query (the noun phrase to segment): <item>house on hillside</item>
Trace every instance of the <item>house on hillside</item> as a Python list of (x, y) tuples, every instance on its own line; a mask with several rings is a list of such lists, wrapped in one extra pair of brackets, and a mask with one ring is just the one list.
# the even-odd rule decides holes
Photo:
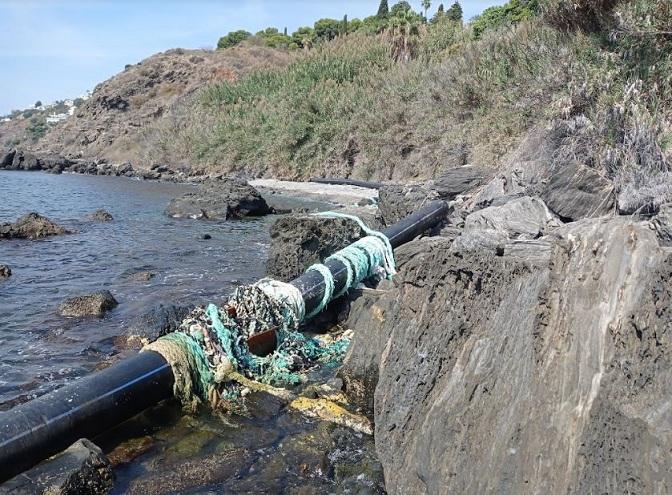
[(49, 124), (56, 124), (67, 119), (69, 115), (68, 113), (52, 113), (51, 115), (47, 116), (46, 121)]

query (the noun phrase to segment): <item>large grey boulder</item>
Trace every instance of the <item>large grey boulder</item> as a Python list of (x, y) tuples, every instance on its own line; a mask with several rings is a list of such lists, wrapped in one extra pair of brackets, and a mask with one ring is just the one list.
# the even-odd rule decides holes
[(613, 212), (615, 207), (615, 197), (613, 183), (593, 169), (578, 162), (573, 162), (562, 167), (550, 176), (544, 189), (541, 193), (541, 197), (552, 211), (565, 220), (574, 221), (584, 218), (602, 216)]
[(108, 311), (116, 307), (119, 304), (112, 294), (108, 290), (103, 290), (92, 294), (74, 297), (66, 300), (59, 306), (58, 311), (60, 315), (68, 317), (76, 317), (93, 316), (102, 317)]
[(288, 281), (299, 276), (312, 264), (321, 262), (330, 255), (362, 237), (364, 233), (357, 223), (349, 219), (324, 217), (309, 215), (290, 215), (278, 219), (270, 229), (271, 245), (268, 253), (267, 270), (267, 275), (278, 280)]
[(672, 204), (665, 204), (661, 206), (657, 215), (651, 219), (650, 223), (652, 228), (656, 233), (661, 244), (668, 247), (672, 246)]
[(45, 237), (72, 233), (73, 232), (58, 225), (49, 219), (34, 212), (31, 212), (23, 216), (13, 223), (8, 223), (0, 224), (0, 239), (9, 239), (13, 238), (28, 239), (36, 239)]
[(502, 256), (477, 251), (455, 252), (449, 240), (427, 245), (402, 267), (391, 290), (381, 294), (374, 305), (385, 310), (367, 331), (382, 341), (375, 397), (376, 448), (384, 468), (388, 493), (621, 493), (625, 488), (636, 493), (666, 493), (672, 484), (672, 434), (668, 404), (672, 391), (672, 281), (672, 255), (660, 245), (649, 223), (622, 218), (597, 218), (565, 225), (538, 241), (517, 241), (504, 247)]
[(494, 230), (511, 239), (536, 239), (553, 227), (557, 227), (560, 223), (539, 198), (522, 197), (508, 202), (501, 206), (493, 206), (473, 212), (466, 217), (464, 228), (465, 232), (488, 230)]
[(99, 495), (108, 493), (113, 489), (114, 476), (108, 460), (104, 455), (99, 447), (86, 439), (80, 439), (66, 450), (0, 486), (0, 495)]
[(470, 165), (451, 169), (444, 172), (431, 183), (431, 187), (437, 194), (439, 198), (448, 201), (455, 199), (457, 196), (473, 190), (477, 187), (486, 183), (492, 176), (492, 171), (486, 168)]
[(13, 160), (12, 164), (9, 168), (16, 170), (20, 170), (31, 171), (40, 170), (41, 168), (39, 161), (37, 156), (29, 152), (25, 151), (16, 151)]
[(271, 212), (270, 208), (259, 192), (243, 180), (232, 178), (210, 181), (200, 185), (197, 191), (188, 193), (178, 198), (172, 199), (166, 209), (166, 215), (176, 218), (212, 219), (225, 220), (235, 218), (264, 215)]

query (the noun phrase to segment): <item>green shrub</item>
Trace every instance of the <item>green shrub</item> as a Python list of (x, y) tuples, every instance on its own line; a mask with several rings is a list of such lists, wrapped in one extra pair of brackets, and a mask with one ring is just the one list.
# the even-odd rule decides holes
[[(479, 38), (486, 30), (494, 30), (504, 26), (514, 25), (521, 21), (531, 19), (536, 16), (538, 9), (538, 4), (537, 0), (510, 0), (506, 5), (491, 7), (483, 11), (483, 13), (475, 18), (472, 23), (474, 37)], [(557, 0), (561, 2), (565, 0)]]
[(232, 47), (237, 45), (251, 37), (251, 33), (244, 30), (240, 30), (236, 31), (230, 32), (228, 34), (220, 38), (217, 44), (217, 49), (224, 49)]

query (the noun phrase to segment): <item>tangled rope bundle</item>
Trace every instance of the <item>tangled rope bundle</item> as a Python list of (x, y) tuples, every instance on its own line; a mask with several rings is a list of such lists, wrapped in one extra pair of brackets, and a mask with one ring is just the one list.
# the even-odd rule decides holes
[[(342, 358), (350, 342), (344, 338), (329, 344), (324, 344), (299, 332), (300, 323), (322, 311), (327, 303), (371, 276), (390, 277), (395, 273), (392, 249), (388, 239), (382, 234), (367, 228), (358, 217), (334, 213), (325, 213), (320, 215), (355, 220), (367, 235), (359, 240), (328, 258), (340, 261), (347, 269), (345, 288), (334, 295), (334, 279), (329, 269), (323, 264), (312, 265), (308, 270), (320, 272), (324, 280), (324, 295), (319, 305), (307, 315), (302, 293), (293, 285), (265, 278), (254, 284), (237, 288), (225, 305), (220, 308), (213, 304), (195, 309), (181, 324), (177, 331), (162, 337), (144, 349), (160, 353), (172, 367), (175, 378), (175, 394), (186, 406), (195, 407), (204, 400), (214, 408), (240, 412), (241, 383), (248, 379), (274, 386), (292, 385), (302, 382), (302, 373), (315, 367), (317, 363)], [(250, 352), (246, 339), (268, 330), (275, 333), (277, 348), (268, 356), (258, 356)]]

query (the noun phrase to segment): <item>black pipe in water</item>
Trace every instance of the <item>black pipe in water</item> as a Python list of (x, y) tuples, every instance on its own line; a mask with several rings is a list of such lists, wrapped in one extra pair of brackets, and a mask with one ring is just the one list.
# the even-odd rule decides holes
[[(172, 398), (174, 378), (169, 364), (158, 353), (147, 351), (118, 363), (106, 369), (85, 377), (52, 392), (0, 414), (0, 483), (7, 480), (66, 448), (80, 438), (92, 438), (165, 399)], [(448, 205), (440, 200), (429, 204), (384, 231), (394, 248), (406, 243), (437, 224), (448, 212)], [(323, 278), (318, 273), (311, 271), (290, 282), (303, 293), (307, 313), (311, 311), (322, 299), (324, 288)], [(326, 264), (334, 276), (336, 291), (342, 289), (346, 281), (346, 267), (338, 261), (331, 261)]]

